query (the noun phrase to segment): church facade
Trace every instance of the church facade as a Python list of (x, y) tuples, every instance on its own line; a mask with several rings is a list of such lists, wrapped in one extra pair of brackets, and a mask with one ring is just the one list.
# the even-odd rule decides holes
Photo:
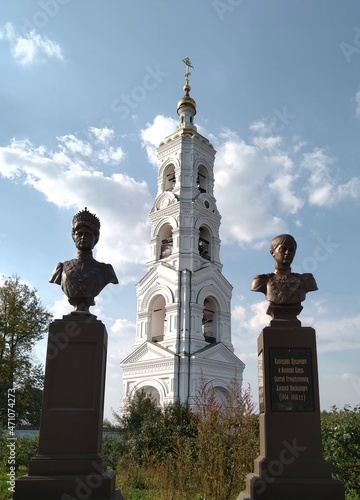
[(214, 171), (215, 151), (209, 140), (198, 133), (194, 122), (196, 103), (190, 96), (189, 74), (190, 60), (184, 59), (186, 66), (184, 96), (178, 103), (179, 124), (175, 132), (163, 140), (157, 149), (158, 164), (157, 193), (150, 217), (150, 258), (147, 264), (147, 272), (137, 285), (137, 306), (136, 337), (132, 352), (121, 364), (123, 372), (123, 403), (137, 391), (142, 390), (152, 395), (160, 405), (177, 401), (185, 402), (194, 408), (197, 393), (201, 384), (209, 384), (215, 389), (217, 400), (223, 401), (234, 376), (240, 385), (245, 364), (234, 354), (231, 336), (231, 307), (232, 287), (222, 273), (219, 231), (221, 217), (217, 208), (214, 193)]

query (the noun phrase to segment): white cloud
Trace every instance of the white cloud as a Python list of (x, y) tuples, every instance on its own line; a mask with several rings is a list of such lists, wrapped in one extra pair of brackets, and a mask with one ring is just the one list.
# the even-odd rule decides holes
[(250, 130), (255, 133), (262, 134), (266, 135), (272, 133), (272, 126), (269, 120), (265, 119), (259, 119), (251, 124), (250, 126)]
[(240, 353), (238, 357), (243, 361), (245, 361), (249, 359), (252, 360), (257, 360), (258, 358), (258, 353), (256, 352), (242, 352), (244, 353)]
[[(119, 366), (122, 361), (128, 356), (131, 351), (135, 337), (136, 327), (134, 323), (132, 323), (125, 319), (117, 319), (110, 328), (109, 337), (107, 364), (105, 404), (105, 409), (112, 409), (117, 413), (119, 410), (123, 392), (122, 387), (122, 371)], [(112, 420), (109, 410), (107, 410), (107, 417)]]
[(75, 136), (71, 134), (63, 136), (57, 138), (59, 142), (59, 146), (61, 150), (65, 152), (67, 151), (71, 153), (78, 153), (86, 157), (90, 157), (92, 153), (92, 145), (87, 142), (83, 141), (79, 139)]
[(161, 115), (157, 115), (154, 120), (152, 124), (148, 123), (145, 129), (141, 130), (140, 135), (143, 142), (143, 145), (146, 149), (149, 160), (154, 166), (158, 167), (157, 159), (157, 155), (156, 150), (165, 137), (175, 132), (178, 124), (178, 121), (172, 118), (163, 116)]
[(245, 307), (238, 305), (240, 306), (236, 306), (232, 311), (232, 318), (237, 321), (243, 321), (246, 317), (247, 314), (246, 309)]
[(307, 142), (303, 141), (302, 141), (297, 137), (294, 138), (294, 142), (293, 149), (294, 153), (296, 153), (302, 150), (307, 144)]
[[(97, 249), (97, 259), (112, 262), (122, 283), (138, 279), (139, 273), (143, 272), (148, 250), (148, 217), (153, 201), (146, 183), (137, 180), (118, 169), (126, 154), (111, 129), (89, 127), (90, 136), (96, 140), (92, 143), (70, 133), (58, 138), (58, 148), (52, 151), (44, 146), (35, 146), (27, 140), (14, 140), (8, 145), (0, 148), (0, 175), (26, 183), (44, 194), (48, 200), (58, 206), (79, 210), (86, 206), (102, 219), (102, 233)], [(301, 195), (308, 193), (308, 203), (326, 207), (345, 200), (360, 201), (360, 178), (356, 177), (340, 184), (334, 172), (334, 160), (321, 149), (301, 153), (300, 158), (294, 157), (293, 143), (287, 147), (283, 139), (268, 137), (268, 142), (244, 141), (234, 131), (223, 130), (213, 140), (217, 153), (215, 165), (215, 192), (218, 208), (222, 216), (221, 235), (222, 243), (250, 244), (258, 248), (264, 240), (288, 230), (288, 222), (301, 226), (300, 214), (307, 200)], [(158, 115), (140, 134), (150, 162), (156, 164), (156, 148), (162, 140), (176, 130), (177, 121)], [(116, 167), (116, 172), (106, 176), (105, 167), (110, 164)], [(265, 129), (260, 127), (262, 135)]]
[[(221, 236), (224, 243), (235, 241), (242, 243), (248, 242), (286, 231), (287, 227), (285, 217), (289, 212), (296, 213), (303, 203), (302, 199), (296, 195), (292, 185), (297, 177), (293, 170), (293, 165), (288, 155), (276, 148), (269, 152), (263, 150), (263, 145), (249, 144), (231, 133), (221, 137), (217, 148), (217, 154), (215, 166), (215, 194), (222, 217)], [(284, 181), (284, 172), (287, 172), (286, 183)]]
[[(215, 167), (215, 194), (220, 212), (222, 216), (221, 237), (224, 243), (235, 241), (252, 244), (277, 233), (286, 232), (288, 223), (292, 221), (294, 225), (301, 225), (300, 214), (307, 201), (310, 205), (328, 207), (346, 200), (358, 202), (360, 198), (360, 177), (354, 177), (345, 182), (340, 181), (335, 165), (335, 159), (327, 155), (324, 150), (316, 149), (310, 152), (304, 151), (305, 143), (294, 149), (293, 143), (287, 146), (278, 136), (253, 138), (250, 143), (246, 142), (231, 131), (227, 131), (218, 136), (216, 144), (217, 152)], [(264, 124), (258, 123), (254, 128), (263, 134), (266, 129)], [(300, 151), (301, 157), (297, 157)]]
[(96, 249), (96, 259), (113, 264), (120, 283), (136, 280), (144, 272), (144, 263), (147, 257), (149, 233), (147, 223), (149, 214), (153, 201), (145, 182), (140, 182), (122, 172), (106, 175), (102, 170), (110, 158), (119, 162), (125, 156), (118, 145), (109, 146), (107, 153), (108, 157), (104, 158), (103, 149), (70, 135), (59, 137), (58, 149), (52, 152), (43, 146), (36, 147), (27, 140), (21, 141), (12, 141), (8, 146), (0, 147), (0, 175), (11, 179), (15, 179), (31, 186), (45, 195), (48, 201), (58, 206), (78, 210), (87, 206), (89, 210), (97, 214), (101, 221), (101, 236)]
[(327, 205), (331, 205), (334, 201), (333, 194), (333, 187), (330, 183), (326, 183), (317, 188), (314, 185), (309, 191), (309, 200), (310, 204), (321, 206)]
[(355, 97), (356, 113), (357, 116), (360, 117), (360, 88), (356, 93)]
[(337, 201), (342, 201), (348, 199), (356, 201), (360, 200), (360, 177), (352, 177), (347, 183), (341, 184), (337, 186), (336, 193), (336, 197)]
[(233, 332), (239, 332), (237, 335), (239, 341), (241, 341), (241, 349), (243, 350), (245, 344), (251, 346), (251, 351), (253, 348), (253, 341), (262, 329), (270, 324), (270, 316), (266, 314), (269, 303), (264, 299), (263, 301), (245, 305), (245, 307), (239, 305), (234, 307), (232, 311)]
[(42, 36), (34, 30), (30, 31), (27, 37), (24, 37), (19, 34), (12, 23), (6, 23), (0, 30), (0, 39), (9, 41), (11, 53), (16, 61), (22, 65), (26, 66), (38, 61), (41, 61), (44, 57), (49, 58), (55, 58), (60, 60), (64, 60), (63, 52), (60, 46), (57, 42), (51, 40), (45, 36)]
[(281, 144), (283, 139), (279, 136), (270, 136), (266, 137), (262, 136), (257, 136), (252, 139), (254, 145), (258, 147), (260, 149), (268, 150), (272, 150), (278, 148)]
[(269, 304), (266, 300), (256, 303), (255, 303), (250, 306), (251, 314), (247, 324), (250, 329), (257, 332), (261, 331), (264, 326), (268, 326), (270, 322), (270, 316), (266, 312), (268, 308)]
[(70, 313), (73, 309), (73, 307), (69, 304), (68, 299), (64, 294), (61, 299), (57, 300), (52, 304), (54, 305), (49, 306), (48, 309), (53, 315), (54, 318), (62, 318), (62, 316)]
[(325, 153), (324, 149), (317, 148), (310, 152), (304, 154), (302, 162), (302, 166), (307, 169), (310, 175), (310, 184), (316, 186), (321, 185), (327, 182), (331, 177), (331, 171), (330, 166), (335, 162), (334, 158), (330, 157)]
[(291, 214), (297, 213), (304, 204), (304, 200), (296, 196), (292, 186), (294, 180), (294, 176), (288, 174), (284, 174), (283, 176), (279, 177), (272, 182), (269, 183), (269, 188), (274, 191), (275, 195), (278, 195), (280, 199), (282, 204), (288, 208)]
[(316, 329), (318, 344), (318, 351), (321, 352), (337, 351), (359, 349), (360, 347), (360, 315), (356, 313), (356, 315), (344, 317), (328, 319), (316, 319)]
[[(314, 307), (313, 316), (303, 314), (298, 317), (303, 325), (312, 325), (316, 330), (318, 353), (337, 352), (349, 350), (360, 349), (360, 314), (334, 315), (332, 310), (333, 306), (329, 303), (328, 308), (323, 299), (321, 302), (315, 300), (312, 304)], [(270, 324), (271, 318), (266, 312), (269, 304), (265, 299), (263, 301), (250, 304), (236, 305), (232, 311), (232, 321), (233, 343), (237, 351), (248, 354), (253, 352), (254, 342), (261, 330)]]
[(360, 201), (360, 177), (354, 177), (344, 183), (340, 182), (337, 174), (331, 166), (335, 163), (335, 159), (327, 155), (323, 149), (314, 149), (312, 152), (304, 154), (301, 166), (309, 173), (307, 191), (310, 205), (325, 206), (332, 206), (340, 202), (347, 200), (356, 201)]
[(107, 127), (99, 128), (93, 127), (89, 127), (88, 129), (93, 136), (94, 136), (96, 140), (102, 143), (107, 143), (114, 138), (114, 131), (111, 129)]
[(121, 162), (124, 158), (125, 154), (122, 148), (120, 147), (115, 148), (111, 147), (107, 147), (106, 149), (101, 149), (98, 153), (98, 159), (105, 164), (109, 164), (116, 165)]
[[(286, 232), (290, 217), (294, 217), (293, 222), (297, 226), (301, 225), (300, 213), (306, 202), (305, 194), (310, 205), (329, 206), (347, 199), (360, 200), (360, 178), (355, 177), (344, 183), (339, 182), (334, 166), (335, 159), (328, 156), (323, 149), (315, 149), (310, 152), (304, 150), (306, 143), (295, 137), (289, 145), (284, 144), (284, 138), (278, 134), (274, 135), (271, 120), (262, 119), (252, 124), (250, 128), (253, 135), (247, 143), (232, 130), (222, 130), (217, 137), (211, 136), (217, 151), (215, 166), (215, 193), (219, 210), (222, 215), (221, 238), (223, 243), (237, 242), (254, 244), (276, 233)], [(177, 122), (172, 119), (159, 115), (141, 131), (141, 137), (150, 162), (157, 166), (156, 148), (165, 137), (175, 131)]]

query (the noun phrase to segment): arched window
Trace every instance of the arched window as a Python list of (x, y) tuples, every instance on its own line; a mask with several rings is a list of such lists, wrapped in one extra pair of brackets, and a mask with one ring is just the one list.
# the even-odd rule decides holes
[(203, 225), (199, 230), (199, 236), (198, 247), (199, 255), (203, 258), (209, 260), (211, 260), (211, 234), (209, 230), (205, 227)]
[(158, 406), (160, 406), (160, 394), (158, 390), (154, 387), (149, 385), (143, 387), (138, 391), (136, 392), (141, 392), (145, 393), (146, 396), (149, 397), (155, 401)]
[(198, 169), (197, 180), (197, 186), (199, 190), (201, 193), (205, 193), (207, 190), (207, 176), (208, 176), (206, 168), (204, 166), (200, 166)]
[(204, 302), (203, 316), (202, 323), (202, 329), (204, 337), (206, 342), (212, 343), (216, 343), (217, 339), (216, 338), (216, 305), (214, 301), (211, 297), (207, 297)]
[(176, 181), (175, 172), (175, 167), (172, 163), (165, 169), (164, 174), (164, 191), (171, 191), (174, 189)]
[(156, 342), (162, 341), (164, 338), (164, 333), (166, 325), (165, 298), (161, 295), (158, 295), (153, 302), (151, 314), (151, 341)]
[(163, 226), (159, 232), (160, 246), (160, 250), (159, 259), (163, 259), (170, 256), (172, 253), (173, 246), (173, 242), (172, 227), (168, 224), (167, 224)]
[(230, 396), (228, 391), (222, 387), (214, 387), (215, 399), (219, 407), (220, 406), (228, 406), (229, 396)]

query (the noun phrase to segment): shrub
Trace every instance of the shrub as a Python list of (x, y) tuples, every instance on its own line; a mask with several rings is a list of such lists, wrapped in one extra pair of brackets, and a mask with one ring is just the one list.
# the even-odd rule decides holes
[(333, 475), (344, 483), (347, 495), (353, 500), (360, 496), (359, 468), (360, 460), (360, 405), (356, 406), (352, 409), (347, 404), (343, 409), (339, 410), (335, 405), (330, 412), (323, 412), (321, 416), (322, 426), (322, 438), (324, 458), (332, 465), (332, 469)]
[(219, 404), (216, 399), (215, 391), (203, 382), (196, 402), (197, 408), (194, 412), (186, 405), (177, 403), (168, 405), (162, 410), (157, 406), (155, 401), (144, 393), (139, 393), (131, 400), (123, 417), (116, 416), (122, 429), (124, 440), (124, 452), (120, 458), (118, 470), (119, 486), (126, 498), (136, 498), (136, 492), (142, 491), (145, 498), (167, 499), (178, 500), (209, 498), (228, 500), (236, 497), (243, 488), (246, 474), (252, 470), (254, 458), (259, 454), (258, 416), (254, 414), (255, 405), (252, 401), (249, 388), (243, 392), (234, 379), (225, 404)]

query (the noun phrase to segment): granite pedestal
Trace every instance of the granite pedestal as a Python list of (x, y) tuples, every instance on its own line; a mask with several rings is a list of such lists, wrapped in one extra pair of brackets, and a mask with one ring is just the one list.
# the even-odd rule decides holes
[(341, 482), (332, 478), (330, 466), (323, 458), (322, 454), (316, 341), (314, 328), (302, 327), (298, 320), (292, 322), (272, 320), (273, 326), (265, 327), (258, 339), (259, 387), (260, 426), (260, 454), (254, 464), (254, 473), (247, 476), (246, 483), (246, 490), (238, 495), (238, 500), (344, 500), (344, 488)]
[(14, 500), (69, 500), (76, 499), (119, 500), (123, 498), (120, 492), (115, 490), (115, 472), (106, 470), (105, 456), (101, 453), (107, 345), (107, 334), (105, 326), (91, 314), (78, 314), (65, 315), (62, 320), (56, 320), (50, 325), (46, 365), (43, 403), (38, 453), (29, 463), (29, 474), (16, 480)]

